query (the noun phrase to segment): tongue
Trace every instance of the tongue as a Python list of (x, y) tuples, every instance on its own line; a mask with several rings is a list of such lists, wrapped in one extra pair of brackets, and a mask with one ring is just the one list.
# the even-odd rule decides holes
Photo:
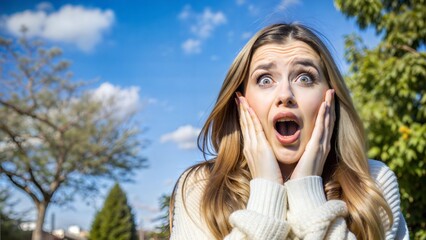
[(290, 136), (295, 134), (298, 128), (298, 126), (295, 122), (291, 121), (286, 121), (288, 122), (279, 122), (277, 125), (277, 130), (281, 135), (286, 136)]
[(295, 122), (287, 122), (287, 130), (286, 135), (294, 135), (296, 133), (298, 126)]

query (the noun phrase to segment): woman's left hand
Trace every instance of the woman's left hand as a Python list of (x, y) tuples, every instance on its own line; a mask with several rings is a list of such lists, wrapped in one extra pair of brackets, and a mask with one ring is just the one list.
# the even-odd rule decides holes
[(237, 91), (239, 102), (238, 106), (240, 119), (240, 125), (244, 143), (243, 153), (248, 165), (252, 178), (263, 178), (280, 184), (284, 183), (278, 162), (270, 145), (264, 133), (263, 127), (254, 111), (249, 105), (246, 99)]
[(322, 174), (324, 165), (330, 150), (330, 143), (333, 132), (335, 119), (334, 93), (334, 89), (327, 90), (325, 100), (320, 107), (316, 120), (314, 129), (311, 137), (300, 160), (297, 164), (291, 176), (291, 179), (301, 178), (302, 177), (315, 175), (319, 176)]

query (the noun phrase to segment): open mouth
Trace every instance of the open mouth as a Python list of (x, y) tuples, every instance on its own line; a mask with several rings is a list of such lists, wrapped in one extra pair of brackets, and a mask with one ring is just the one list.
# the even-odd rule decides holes
[(300, 128), (298, 123), (290, 119), (280, 119), (282, 120), (278, 120), (275, 124), (275, 128), (276, 130), (281, 136), (288, 137), (295, 135), (296, 133)]
[(276, 115), (273, 120), (274, 121), (274, 125), (275, 133), (277, 140), (283, 145), (291, 145), (297, 143), (297, 142), (301, 135), (301, 131), (302, 127), (301, 123), (298, 117), (294, 114), (290, 112), (281, 112)]

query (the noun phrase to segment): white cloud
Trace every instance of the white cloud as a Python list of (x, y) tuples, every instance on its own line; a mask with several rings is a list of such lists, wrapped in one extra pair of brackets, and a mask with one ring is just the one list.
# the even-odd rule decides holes
[(158, 99), (153, 97), (146, 97), (140, 100), (140, 105), (141, 109), (143, 106), (143, 108), (145, 107), (159, 105), (160, 103)]
[(192, 39), (188, 39), (182, 44), (182, 48), (186, 54), (196, 54), (201, 52), (201, 41), (199, 40)]
[(163, 135), (160, 139), (161, 143), (168, 142), (173, 142), (177, 144), (180, 149), (192, 149), (196, 148), (196, 141), (201, 129), (193, 127), (194, 126), (188, 125), (183, 125), (185, 126), (181, 126), (174, 131)]
[(254, 16), (258, 15), (260, 11), (259, 8), (252, 4), (251, 3), (248, 7), (248, 10), (250, 14)]
[[(252, 4), (245, 5), (247, 6), (247, 9), (250, 15), (254, 16), (258, 15), (260, 11), (259, 8)], [(244, 0), (236, 0), (236, 4), (240, 6), (242, 6), (246, 4), (246, 1)]]
[(179, 19), (184, 20), (189, 18), (191, 14), (191, 6), (189, 5), (185, 5), (184, 9), (181, 12), (178, 16)]
[(57, 12), (47, 13), (49, 7), (48, 3), (43, 3), (38, 5), (38, 11), (31, 11), (27, 10), (23, 12), (19, 12), (5, 18), (5, 25), (8, 31), (15, 35), (20, 35), (22, 27), (25, 26), (28, 30), (27, 35), (31, 37), (34, 36), (45, 38), (49, 40), (74, 44), (83, 51), (91, 51), (102, 39), (103, 34), (112, 26), (115, 17), (113, 11), (109, 10), (104, 11), (96, 8), (88, 9), (81, 6), (66, 5), (61, 8)]
[(127, 88), (122, 88), (118, 86), (115, 86), (107, 82), (102, 84), (98, 88), (93, 91), (93, 98), (100, 101), (104, 102), (105, 111), (110, 113), (114, 113), (115, 116), (120, 118), (125, 117), (129, 114), (133, 113), (139, 109), (139, 88), (134, 86)]
[(243, 5), (245, 2), (245, 0), (236, 0), (237, 5)]
[(158, 103), (158, 100), (155, 98), (148, 98), (147, 100), (147, 104), (154, 104)]
[(197, 16), (198, 20), (197, 24), (193, 25), (191, 28), (191, 30), (197, 37), (202, 38), (208, 38), (216, 27), (226, 23), (227, 20), (224, 14), (220, 11), (219, 11), (215, 13), (210, 10), (209, 8), (205, 9), (203, 13)]
[(185, 53), (201, 53), (201, 48), (202, 42), (209, 38), (217, 27), (226, 23), (227, 19), (224, 13), (220, 11), (214, 12), (207, 8), (202, 12), (198, 13), (191, 10), (191, 6), (187, 4), (178, 16), (178, 19), (182, 21), (189, 22), (189, 28), (190, 32), (195, 36), (187, 40), (182, 44), (182, 48)]
[(283, 11), (287, 10), (290, 6), (295, 5), (296, 5), (300, 4), (300, 0), (281, 0), (281, 1), (277, 8), (278, 11)]
[(49, 11), (53, 9), (53, 7), (51, 3), (49, 2), (39, 2), (41, 3), (37, 4), (36, 9), (40, 11)]
[(245, 40), (248, 39), (253, 36), (253, 33), (249, 32), (244, 32), (241, 37), (241, 38)]
[(21, 31), (24, 26), (27, 30), (26, 34), (30, 37), (35, 36), (39, 36), (42, 34), (47, 17), (46, 13), (40, 11), (36, 12), (31, 11), (27, 10), (26, 11), (14, 14), (9, 17), (7, 17), (5, 21), (5, 25), (9, 32), (15, 35), (20, 35)]

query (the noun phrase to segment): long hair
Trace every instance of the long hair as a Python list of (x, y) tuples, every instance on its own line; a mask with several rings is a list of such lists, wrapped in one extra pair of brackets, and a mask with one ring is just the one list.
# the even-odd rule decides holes
[[(259, 47), (273, 43), (284, 44), (289, 41), (301, 41), (309, 45), (321, 57), (322, 65), (329, 86), (335, 90), (336, 120), (331, 141), (331, 149), (326, 161), (322, 176), (327, 199), (340, 199), (346, 202), (348, 209), (349, 215), (346, 219), (349, 229), (356, 235), (357, 239), (385, 239), (385, 228), (392, 225), (385, 226), (380, 214), (385, 212), (391, 224), (393, 220), (391, 211), (381, 192), (370, 175), (366, 153), (366, 143), (363, 125), (356, 111), (347, 88), (330, 52), (320, 38), (308, 27), (298, 24), (274, 24), (258, 32), (243, 48), (233, 62), (225, 78), (215, 105), (200, 133), (198, 140), (199, 149), (206, 155), (215, 155), (214, 159), (193, 166), (190, 171), (206, 170), (208, 188), (205, 188), (201, 204), (201, 213), (211, 232), (216, 239), (221, 239), (230, 232), (231, 228), (228, 220), (231, 213), (237, 210), (245, 208), (248, 200), (249, 190), (250, 172), (243, 154), (243, 139), (240, 128), (238, 110), (234, 100), (236, 91), (244, 92), (244, 87), (248, 79), (249, 67), (253, 54)], [(170, 208), (173, 214), (173, 201)], [(183, 184), (182, 194), (183, 196), (185, 184)]]

